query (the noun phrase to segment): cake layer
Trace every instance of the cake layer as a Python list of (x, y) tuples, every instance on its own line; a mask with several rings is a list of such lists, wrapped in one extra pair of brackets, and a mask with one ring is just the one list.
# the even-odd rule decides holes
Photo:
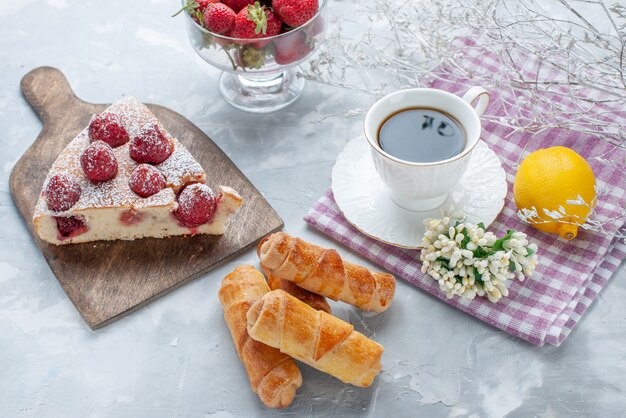
[(81, 209), (66, 211), (62, 217), (72, 216), (84, 222), (86, 230), (82, 229), (78, 235), (64, 237), (58, 232), (56, 216), (43, 215), (35, 217), (34, 221), (41, 238), (50, 243), (58, 245), (87, 242), (101, 240), (132, 240), (146, 237), (161, 238), (172, 236), (203, 234), (220, 235), (224, 233), (229, 215), (238, 209), (242, 203), (242, 199), (233, 189), (221, 186), (217, 209), (212, 221), (194, 228), (185, 227), (174, 217), (173, 212), (179, 207), (175, 200), (171, 200), (168, 204), (157, 206), (144, 206), (124, 208), (108, 207)]

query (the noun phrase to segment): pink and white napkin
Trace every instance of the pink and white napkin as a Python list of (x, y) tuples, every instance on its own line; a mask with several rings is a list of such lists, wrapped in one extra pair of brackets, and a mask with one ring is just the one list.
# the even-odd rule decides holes
[[(507, 174), (508, 192), (504, 209), (489, 229), (501, 236), (508, 229), (515, 229), (526, 233), (539, 247), (539, 264), (533, 276), (522, 282), (512, 282), (509, 296), (494, 304), (483, 298), (477, 298), (472, 301), (457, 298), (448, 300), (433, 279), (420, 271), (419, 251), (404, 249), (384, 244), (361, 233), (344, 218), (334, 200), (330, 189), (316, 202), (305, 218), (306, 222), (410, 283), (450, 304), (508, 333), (537, 345), (550, 344), (558, 346), (564, 341), (626, 257), (626, 244), (616, 235), (625, 222), (622, 216), (626, 203), (625, 150), (588, 134), (555, 128), (538, 133), (518, 132), (491, 121), (483, 125), (482, 138), (500, 158)], [(557, 145), (562, 145), (573, 149), (587, 159), (593, 168), (600, 190), (605, 190), (596, 207), (597, 219), (605, 222), (603, 232), (580, 229), (578, 238), (568, 242), (554, 235), (540, 232), (519, 221), (512, 193), (512, 186), (517, 165), (526, 152)], [(467, 43), (464, 49), (464, 62), (478, 74), (482, 71), (499, 71), (501, 67), (496, 56)], [(476, 83), (443, 68), (430, 86), (461, 95)], [(509, 117), (515, 100), (511, 92), (505, 89), (498, 92), (491, 92), (491, 102), (486, 114), (499, 117)], [(558, 103), (561, 107), (579, 110), (579, 106), (564, 95), (553, 90), (532, 106), (534, 112), (550, 111), (550, 104)], [(606, 116), (607, 120), (617, 121), (626, 127), (626, 113), (612, 112)], [(532, 72), (533, 60), (528, 60), (522, 70)]]

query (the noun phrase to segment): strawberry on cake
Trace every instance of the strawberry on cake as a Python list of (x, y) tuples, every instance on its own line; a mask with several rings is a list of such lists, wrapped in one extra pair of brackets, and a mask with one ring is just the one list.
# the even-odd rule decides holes
[(101, 240), (132, 240), (145, 237), (163, 238), (169, 236), (203, 234), (219, 235), (224, 233), (229, 216), (242, 205), (242, 198), (230, 187), (220, 186), (216, 193), (207, 185), (205, 172), (200, 165), (180, 142), (169, 134), (148, 108), (129, 96), (110, 106), (102, 113), (93, 116), (88, 126), (71, 141), (58, 157), (47, 176), (35, 209), (33, 222), (41, 239), (56, 245)]

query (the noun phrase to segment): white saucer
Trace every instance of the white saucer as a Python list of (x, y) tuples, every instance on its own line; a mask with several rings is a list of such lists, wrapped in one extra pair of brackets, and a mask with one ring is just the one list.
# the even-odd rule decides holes
[(428, 218), (440, 218), (443, 212), (451, 208), (464, 214), (467, 221), (475, 224), (481, 222), (489, 226), (502, 210), (507, 192), (506, 174), (499, 159), (482, 139), (474, 149), (467, 171), (457, 186), (451, 191), (447, 200), (439, 207), (430, 211), (418, 212), (407, 210), (394, 203), (389, 196), (386, 188), (375, 170), (370, 154), (369, 146), (364, 137), (357, 137), (348, 142), (338, 158), (332, 172), (332, 188), (335, 201), (348, 222), (365, 234), (384, 243), (406, 248), (419, 248), (424, 231), (423, 221)]

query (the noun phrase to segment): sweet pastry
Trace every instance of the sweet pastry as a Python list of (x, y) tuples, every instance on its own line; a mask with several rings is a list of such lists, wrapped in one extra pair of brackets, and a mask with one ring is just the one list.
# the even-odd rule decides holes
[[(267, 283), (271, 290), (281, 289), (318, 310), (322, 310), (332, 315), (332, 310), (325, 297), (309, 291), (298, 286), (290, 281), (278, 278), (273, 275), (261, 264), (261, 269), (263, 273), (267, 278)], [(259, 243), (257, 247), (257, 255), (260, 255), (260, 250), (263, 243), (265, 242), (266, 238), (264, 238)]]
[(299, 369), (292, 359), (275, 348), (254, 340), (248, 335), (246, 315), (250, 306), (270, 290), (267, 285), (262, 274), (252, 266), (240, 266), (223, 279), (218, 295), (224, 310), (224, 317), (232, 336), (238, 354), (246, 369), (252, 389), (267, 407), (276, 408), (282, 408), (291, 404), (297, 389), (302, 385), (302, 377)]
[(362, 387), (369, 386), (381, 369), (382, 346), (353, 329), (352, 325), (321, 310), (316, 310), (282, 290), (278, 289), (267, 293), (250, 307), (247, 314), (247, 332), (253, 339), (278, 349), (282, 352), (313, 367), (336, 377), (346, 383)]
[(299, 287), (291, 281), (280, 279), (270, 274), (268, 274), (266, 270), (262, 268), (263, 272), (267, 278), (267, 284), (271, 290), (281, 289), (317, 310), (321, 310), (326, 312), (332, 314), (331, 308), (326, 299), (322, 296)]
[(174, 235), (223, 234), (229, 216), (241, 206), (242, 198), (231, 187), (219, 186), (217, 194), (207, 185), (205, 171), (180, 142), (169, 134), (148, 108), (129, 96), (113, 104), (102, 113), (94, 116), (87, 127), (74, 138), (60, 154), (48, 174), (34, 212), (33, 221), (40, 238), (52, 244), (65, 244), (104, 240), (130, 240), (146, 237), (160, 238)]
[(367, 268), (344, 261), (336, 250), (323, 248), (290, 236), (284, 232), (279, 232), (265, 238), (259, 243), (258, 250), (261, 265), (266, 274), (285, 280), (292, 281), (298, 286), (307, 290), (334, 300), (339, 300), (367, 311), (382, 312), (390, 306), (395, 290), (395, 279), (391, 274), (370, 272)]

